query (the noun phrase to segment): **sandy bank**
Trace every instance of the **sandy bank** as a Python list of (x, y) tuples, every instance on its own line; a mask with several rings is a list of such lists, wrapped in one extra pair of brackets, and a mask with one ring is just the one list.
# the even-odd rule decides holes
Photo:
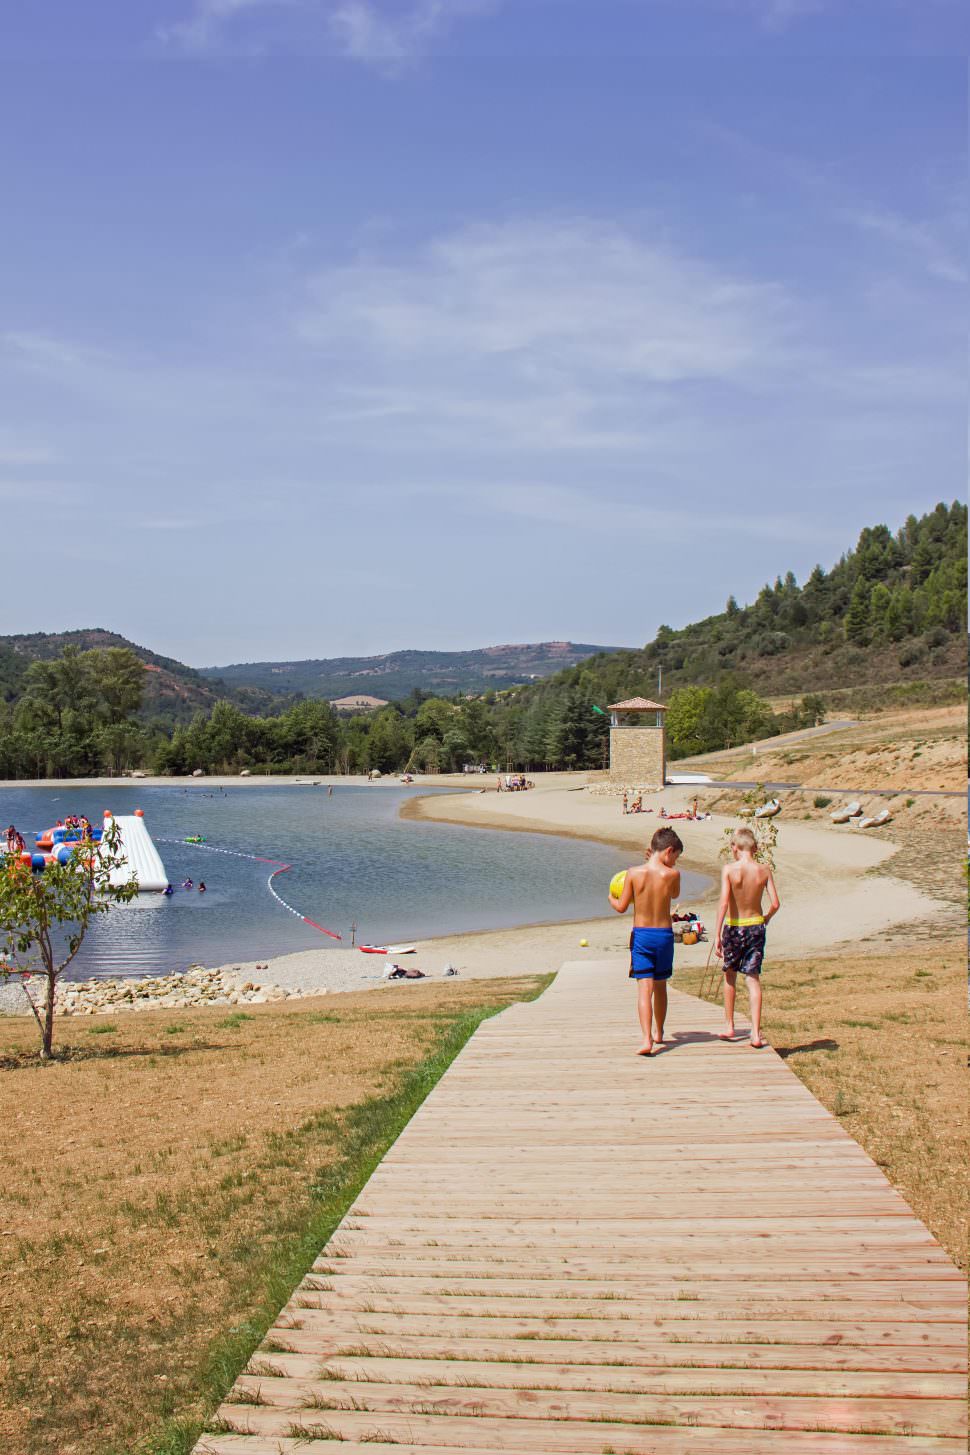
[[(769, 932), (771, 954), (789, 959), (831, 953), (844, 946), (876, 952), (885, 949), (883, 934), (892, 927), (928, 922), (940, 936), (957, 940), (962, 932), (958, 909), (890, 873), (897, 845), (885, 839), (780, 820), (777, 875), (784, 908)], [(579, 775), (548, 775), (532, 792), (500, 795), (494, 792), (419, 796), (404, 804), (402, 815), (458, 824), (588, 838), (616, 846), (618, 868), (639, 858), (659, 821), (655, 811), (663, 802), (670, 812), (685, 807), (683, 788), (649, 796), (655, 813), (623, 818), (616, 798), (590, 793)], [(400, 960), (438, 978), (452, 964), (464, 978), (550, 972), (579, 954), (623, 954), (631, 923), (608, 912), (603, 887), (605, 918), (440, 937), (417, 943), (417, 953)], [(287, 988), (343, 991), (381, 985), (385, 960), (345, 949), (319, 949), (271, 959), (263, 977)], [(684, 866), (712, 877), (710, 891), (689, 905), (713, 928), (723, 832), (734, 820), (719, 815), (699, 823), (675, 823), (685, 844)], [(688, 968), (706, 963), (711, 944), (677, 948), (677, 963)], [(254, 966), (241, 966), (256, 977)]]

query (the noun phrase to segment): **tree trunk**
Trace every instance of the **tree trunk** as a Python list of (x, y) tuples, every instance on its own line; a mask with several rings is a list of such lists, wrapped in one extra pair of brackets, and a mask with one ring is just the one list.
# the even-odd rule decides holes
[(52, 1059), (52, 1045), (54, 1025), (55, 993), (56, 980), (55, 976), (47, 975), (47, 1002), (45, 1010), (42, 1040), (41, 1058), (45, 1060)]

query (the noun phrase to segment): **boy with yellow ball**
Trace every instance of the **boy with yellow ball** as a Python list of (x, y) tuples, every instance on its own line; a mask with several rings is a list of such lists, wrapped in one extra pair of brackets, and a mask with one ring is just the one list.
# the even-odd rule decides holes
[(631, 960), (630, 977), (638, 982), (638, 1013), (643, 1038), (637, 1054), (650, 1057), (655, 1045), (664, 1045), (664, 1025), (667, 1009), (667, 982), (672, 975), (674, 942), (671, 918), (671, 904), (680, 894), (680, 874), (675, 865), (683, 850), (683, 844), (673, 829), (666, 827), (657, 830), (652, 837), (646, 862), (626, 871), (621, 884), (619, 875), (611, 882), (609, 901), (612, 908), (621, 915), (633, 903), (634, 925), (630, 938)]

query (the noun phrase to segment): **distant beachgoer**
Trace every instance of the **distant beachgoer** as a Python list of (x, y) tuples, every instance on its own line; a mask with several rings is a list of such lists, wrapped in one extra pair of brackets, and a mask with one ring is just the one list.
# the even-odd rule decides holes
[(174, 889), (172, 884), (169, 882), (163, 892), (164, 896), (170, 896), (174, 893)]
[(206, 886), (204, 882), (200, 881), (198, 888), (198, 892), (204, 894), (206, 891)]
[(328, 786), (328, 798), (332, 798), (333, 794), (333, 786), (332, 784)]
[(630, 807), (629, 812), (637, 814), (642, 813), (642, 796), (638, 793)]
[(26, 852), (26, 843), (23, 834), (19, 831), (17, 831), (15, 837), (15, 852), (21, 855)]
[(622, 811), (625, 816), (629, 811), (629, 804), (628, 793), (624, 790), (622, 797)]
[(664, 1026), (667, 1010), (667, 983), (673, 972), (674, 942), (671, 918), (671, 904), (680, 894), (680, 874), (675, 865), (684, 847), (674, 829), (662, 828), (653, 833), (646, 863), (628, 869), (620, 897), (608, 896), (611, 907), (621, 915), (632, 904), (634, 908), (634, 925), (630, 939), (631, 960), (630, 977), (638, 982), (638, 1013), (642, 1034), (638, 1055), (651, 1056), (655, 1045), (664, 1045)]
[[(723, 954), (725, 1027), (719, 1038), (731, 1042), (735, 1035), (734, 1020), (737, 975), (739, 971), (746, 977), (750, 1004), (751, 1022), (750, 1046), (758, 1050), (767, 1044), (761, 1036), (762, 990), (760, 978), (764, 955), (767, 924), (781, 906), (771, 868), (756, 861), (757, 840), (751, 828), (741, 827), (733, 833), (730, 846), (733, 863), (724, 867), (715, 936), (715, 954)], [(762, 906), (765, 893), (770, 901), (766, 912)]]
[(12, 854), (15, 850), (17, 833), (15, 826), (11, 823), (6, 832), (6, 850), (8, 854)]
[(185, 890), (191, 890), (194, 886), (192, 879), (186, 879), (182, 884), (182, 888)]

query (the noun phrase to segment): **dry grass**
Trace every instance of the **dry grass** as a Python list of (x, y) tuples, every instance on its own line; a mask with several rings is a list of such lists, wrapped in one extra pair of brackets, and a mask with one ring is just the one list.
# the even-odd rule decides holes
[[(965, 703), (946, 707), (902, 709), (867, 715), (856, 727), (813, 738), (775, 744), (769, 739), (759, 744), (755, 756), (749, 746), (683, 761), (685, 767), (694, 762), (716, 777), (749, 779), (756, 775), (763, 779), (799, 782), (814, 786), (882, 789), (959, 790), (967, 784), (967, 708)], [(831, 713), (833, 721), (843, 715)]]
[[(0, 1447), (11, 1455), (50, 1455), (185, 1448), (176, 1431), (169, 1443), (141, 1442), (175, 1415), (190, 1425), (223, 1375), (228, 1386), (239, 1362), (261, 1336), (260, 1317), (280, 1307), (363, 1177), (481, 1015), (535, 992), (541, 981), (510, 980), (396, 988), (278, 1007), (254, 1007), (240, 1018), (215, 1009), (171, 1011), (62, 1023), (60, 1039), (69, 1059), (44, 1067), (35, 1062), (33, 1025), (21, 1020), (0, 1020), (0, 1068), (5, 1126), (0, 1172)], [(213, 1339), (226, 1330), (222, 1369), (214, 1369)]]
[[(792, 962), (765, 962), (765, 1033), (790, 1067), (873, 1158), (959, 1265), (967, 1268), (967, 1207), (966, 1166), (970, 1144), (965, 1075), (967, 1059), (966, 1008), (966, 955), (956, 945), (938, 942), (914, 949), (900, 949), (891, 956), (857, 955)], [(693, 970), (676, 975), (678, 989), (697, 992), (702, 972)]]

